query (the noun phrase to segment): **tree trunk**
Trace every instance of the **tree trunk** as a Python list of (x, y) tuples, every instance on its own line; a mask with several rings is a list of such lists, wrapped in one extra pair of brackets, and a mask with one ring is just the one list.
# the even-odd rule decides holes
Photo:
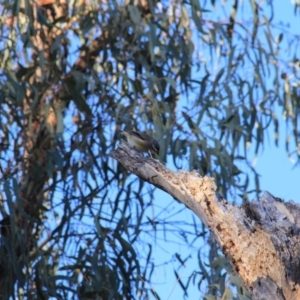
[(158, 161), (150, 158), (146, 158), (129, 146), (126, 142), (122, 141), (117, 150), (111, 152), (110, 156), (116, 159), (127, 169), (136, 175), (168, 193), (191, 209), (210, 230), (226, 256), (238, 273), (254, 299), (269, 299), (276, 300), (284, 299), (295, 300), (300, 299), (300, 232), (299, 228), (300, 218), (300, 207), (290, 202), (284, 202), (266, 192), (259, 200), (250, 202), (245, 200), (243, 206), (234, 206), (229, 204), (216, 192), (217, 188), (212, 177), (201, 177), (196, 171), (175, 173), (167, 168)]

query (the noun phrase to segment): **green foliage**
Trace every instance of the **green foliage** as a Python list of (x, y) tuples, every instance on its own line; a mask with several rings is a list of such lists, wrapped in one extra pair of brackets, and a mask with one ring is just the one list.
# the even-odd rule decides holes
[[(220, 193), (227, 197), (248, 193), (251, 180), (255, 185), (255, 194), (260, 191), (258, 174), (251, 165), (251, 159), (260, 152), (270, 131), (274, 130), (274, 143), (278, 145), (279, 119), (283, 113), (289, 131), (286, 137), (286, 151), (294, 159), (299, 161), (299, 63), (298, 52), (299, 36), (295, 36), (272, 20), (273, 4), (263, 4), (252, 1), (230, 3), (217, 1), (130, 1), (126, 4), (115, 1), (71, 1), (34, 4), (26, 1), (5, 1), (1, 8), (0, 79), (1, 119), (0, 127), (1, 145), (1, 226), (0, 283), (3, 295), (29, 299), (66, 298), (91, 299), (148, 299), (151, 295), (160, 299), (151, 281), (156, 266), (152, 252), (159, 233), (172, 234), (187, 244), (192, 244), (198, 236), (207, 243), (205, 228), (199, 229), (199, 221), (167, 222), (165, 204), (154, 197), (152, 189), (123, 169), (108, 157), (109, 152), (117, 147), (120, 129), (129, 128), (152, 131), (161, 146), (161, 161), (188, 170), (196, 169), (200, 174), (214, 177)], [(190, 283), (206, 289), (206, 299), (246, 299), (247, 295), (243, 286), (225, 273), (231, 270), (212, 240), (206, 266), (203, 254), (199, 255), (199, 264), (192, 281), (185, 283), (175, 269), (175, 275), (184, 292), (188, 297)], [(182, 207), (175, 204), (178, 211), (174, 215), (179, 217)], [(177, 254), (179, 265), (185, 263)], [(163, 212), (153, 215), (154, 208)], [(299, 9), (299, 4), (295, 4), (295, 14)]]

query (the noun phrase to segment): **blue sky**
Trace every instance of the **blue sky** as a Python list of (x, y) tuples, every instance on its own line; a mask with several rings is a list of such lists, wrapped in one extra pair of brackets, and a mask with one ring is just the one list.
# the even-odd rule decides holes
[[(275, 196), (282, 198), (285, 200), (292, 200), (298, 203), (300, 202), (300, 166), (295, 166), (291, 160), (289, 159), (285, 150), (285, 134), (286, 132), (283, 117), (279, 118), (280, 126), (280, 135), (279, 148), (276, 147), (271, 139), (266, 143), (265, 148), (258, 158), (256, 166), (257, 171), (261, 174), (260, 180), (262, 189), (268, 191)], [(288, 24), (290, 25), (289, 30), (292, 33), (299, 34), (300, 22), (300, 16), (294, 16), (294, 6), (291, 1), (272, 1), (276, 3), (274, 15), (275, 17), (274, 21), (278, 23)]]
[[(265, 139), (264, 147), (256, 158), (253, 157), (253, 165), (260, 176), (260, 187), (262, 191), (267, 191), (274, 195), (287, 201), (292, 200), (297, 203), (300, 203), (300, 167), (294, 165), (287, 155), (285, 148), (286, 129), (284, 120), (278, 107), (275, 110), (278, 116), (280, 125), (279, 140), (279, 147), (274, 146), (273, 133), (272, 127), (269, 133), (269, 137)], [(162, 239), (158, 244), (154, 245), (154, 251), (153, 255), (156, 263), (167, 261), (177, 261), (172, 255), (176, 250), (184, 258), (190, 255), (192, 258), (188, 260), (186, 266), (176, 271), (185, 283), (192, 271), (196, 268), (198, 263), (197, 254), (198, 249), (205, 246), (200, 241), (192, 247), (188, 247), (185, 245), (178, 245), (163, 241), (163, 236)], [(178, 282), (176, 280), (173, 271), (179, 264), (171, 262), (166, 266), (162, 266), (156, 269), (152, 279), (154, 283), (152, 287), (157, 291), (161, 299), (183, 299), (183, 292)], [(294, 15), (294, 7), (290, 1), (272, 1), (275, 3), (274, 22), (280, 24), (289, 25), (289, 32), (297, 34), (300, 27), (300, 17)], [(199, 292), (196, 286), (189, 290), (189, 297), (186, 299), (202, 299), (205, 291)], [(157, 190), (155, 200), (158, 201), (163, 198), (165, 205), (170, 201), (171, 205), (174, 200), (163, 192)], [(180, 213), (183, 220), (191, 218), (192, 211), (186, 209)], [(174, 170), (173, 166), (166, 165)], [(231, 201), (234, 199), (226, 199)]]

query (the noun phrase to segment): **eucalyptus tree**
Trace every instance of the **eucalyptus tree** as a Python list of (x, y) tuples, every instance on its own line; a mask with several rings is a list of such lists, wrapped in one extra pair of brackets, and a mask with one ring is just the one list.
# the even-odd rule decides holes
[[(228, 199), (251, 192), (250, 182), (255, 181), (255, 195), (260, 191), (258, 175), (250, 163), (253, 155), (257, 155), (264, 144), (266, 135), (273, 127), (275, 131), (274, 143), (278, 141), (278, 117), (283, 113), (290, 132), (286, 141), (287, 153), (298, 160), (298, 113), (299, 62), (297, 56), (299, 37), (288, 32), (288, 28), (274, 22), (274, 4), (250, 1), (229, 3), (216, 1), (94, 1), (37, 0), (7, 1), (1, 5), (0, 79), (1, 93), (1, 226), (0, 289), (3, 299), (15, 296), (31, 299), (61, 298), (96, 299), (122, 299), (159, 297), (151, 284), (156, 265), (152, 250), (158, 230), (168, 234), (176, 229), (185, 244), (190, 244), (197, 236), (209, 244), (209, 267), (205, 267), (199, 254), (199, 268), (194, 279), (201, 289), (207, 286), (207, 293), (216, 297), (226, 291), (224, 268), (231, 269), (227, 262), (221, 259), (220, 252), (205, 228), (188, 221), (177, 226), (155, 216), (149, 218), (148, 211), (155, 207), (165, 205), (154, 198), (154, 190), (111, 159), (108, 154), (117, 144), (120, 138), (119, 131), (125, 128), (134, 128), (152, 133), (160, 144), (160, 161), (181, 169), (197, 170), (200, 174), (214, 177), (219, 192)], [(179, 281), (187, 296), (191, 281), (186, 283)], [(184, 208), (178, 205), (178, 217)], [(299, 4), (294, 4), (295, 14), (299, 9)], [(185, 234), (179, 233), (181, 225)]]

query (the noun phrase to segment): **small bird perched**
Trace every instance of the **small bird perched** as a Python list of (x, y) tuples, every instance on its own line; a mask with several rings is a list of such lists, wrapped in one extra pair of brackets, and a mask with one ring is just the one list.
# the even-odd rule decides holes
[(147, 134), (143, 132), (139, 132), (131, 130), (126, 130), (120, 133), (126, 136), (128, 142), (131, 147), (133, 147), (139, 151), (146, 152), (148, 152), (152, 158), (151, 152), (156, 154), (159, 155), (160, 146), (158, 142), (153, 138)]

